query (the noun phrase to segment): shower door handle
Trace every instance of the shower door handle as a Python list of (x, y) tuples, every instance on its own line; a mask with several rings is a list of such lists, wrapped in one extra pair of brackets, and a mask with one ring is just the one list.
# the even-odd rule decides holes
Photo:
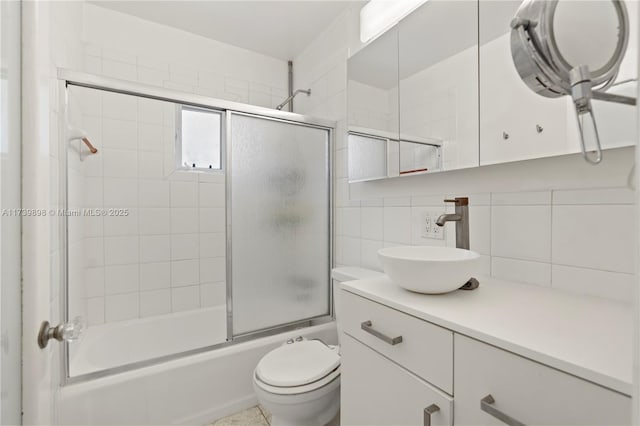
[(48, 321), (43, 321), (39, 331), (37, 341), (40, 348), (43, 349), (47, 347), (49, 340), (54, 339), (61, 342), (63, 341), (72, 342), (78, 340), (83, 332), (85, 327), (83, 319), (79, 316), (74, 318), (72, 322), (66, 323), (62, 323), (54, 327), (52, 327)]

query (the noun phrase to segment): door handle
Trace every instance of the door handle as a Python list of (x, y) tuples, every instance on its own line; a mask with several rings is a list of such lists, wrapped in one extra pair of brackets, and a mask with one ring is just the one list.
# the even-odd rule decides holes
[(372, 327), (372, 323), (370, 320), (361, 323), (361, 329), (370, 334), (376, 337), (393, 346), (402, 342), (403, 340), (402, 336), (392, 337), (386, 335), (376, 330)]
[(435, 404), (431, 404), (431, 405), (425, 408), (423, 412), (423, 426), (431, 426), (431, 415), (435, 413), (436, 412), (440, 411), (440, 408)]
[(481, 399), (481, 410), (496, 418), (506, 424), (510, 426), (525, 426), (525, 424), (521, 422), (501, 411), (496, 408), (492, 405), (496, 402), (490, 393), (488, 395)]
[(84, 323), (81, 317), (75, 317), (73, 321), (68, 323), (62, 323), (54, 327), (52, 327), (48, 321), (44, 321), (41, 325), (38, 335), (37, 341), (40, 348), (43, 349), (47, 347), (49, 340), (54, 339), (61, 342), (64, 341), (71, 342), (78, 339), (84, 330)]

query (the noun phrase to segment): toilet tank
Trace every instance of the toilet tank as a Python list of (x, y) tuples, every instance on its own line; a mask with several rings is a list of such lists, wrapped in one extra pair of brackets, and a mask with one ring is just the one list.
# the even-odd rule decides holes
[(332, 269), (333, 289), (333, 294), (334, 314), (337, 324), (338, 340), (340, 343), (342, 327), (339, 318), (341, 312), (340, 303), (340, 283), (342, 282), (372, 278), (380, 277), (384, 275), (382, 272), (356, 267), (340, 267)]

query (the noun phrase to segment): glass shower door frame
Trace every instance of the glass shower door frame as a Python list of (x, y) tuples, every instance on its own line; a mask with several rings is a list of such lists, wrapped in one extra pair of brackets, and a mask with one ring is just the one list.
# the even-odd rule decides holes
[[(278, 110), (211, 98), (132, 82), (63, 69), (58, 69), (58, 78), (60, 90), (63, 95), (61, 101), (62, 118), (67, 120), (67, 108), (69, 86), (81, 87), (169, 102), (197, 108), (202, 108), (221, 111), (225, 114), (223, 120), (224, 133), (222, 158), (225, 165), (224, 174), (229, 177), (228, 167), (230, 135), (228, 126), (232, 115), (245, 115), (326, 130), (328, 134), (327, 148), (328, 222), (328, 295), (329, 310), (328, 314), (305, 319), (291, 323), (234, 337), (232, 333), (232, 309), (232, 294), (227, 292), (227, 341), (174, 354), (151, 358), (146, 360), (72, 377), (70, 376), (67, 342), (61, 348), (60, 366), (61, 370), (60, 385), (66, 386), (166, 362), (252, 340), (256, 338), (277, 334), (301, 327), (323, 324), (333, 320), (333, 302), (330, 270), (333, 265), (333, 151), (336, 122)], [(60, 269), (61, 283), (60, 290), (61, 306), (59, 322), (69, 322), (67, 278), (67, 217), (60, 221), (60, 232), (62, 245)], [(61, 125), (59, 149), (62, 157), (59, 163), (60, 199), (66, 208), (67, 190), (66, 137), (64, 126)], [(228, 232), (226, 251), (230, 253), (230, 220), (228, 209), (224, 228)], [(226, 284), (228, 290), (231, 284), (231, 276), (229, 272)], [(230, 192), (227, 191), (226, 200), (229, 207)], [(226, 189), (230, 184), (230, 179), (226, 179)], [(229, 269), (230, 255), (226, 261)]]
[[(333, 212), (333, 206), (334, 192), (333, 188), (334, 136), (335, 127), (328, 127), (324, 125), (285, 119), (262, 114), (229, 110), (226, 115), (225, 130), (225, 157), (226, 166), (225, 170), (226, 218), (226, 271), (227, 341), (241, 341), (274, 334), (301, 327), (306, 324), (313, 325), (313, 321), (331, 321), (334, 317), (334, 310), (331, 271), (333, 264), (333, 249), (334, 245), (333, 236), (334, 227)], [(327, 146), (327, 162), (325, 166), (327, 179), (328, 233), (328, 263), (329, 267), (327, 288), (328, 292), (328, 314), (315, 316), (272, 327), (237, 335), (233, 334), (233, 287), (232, 264), (232, 226), (231, 222), (232, 194), (232, 136), (231, 132), (233, 116), (242, 116), (263, 119), (324, 130), (328, 131)]]

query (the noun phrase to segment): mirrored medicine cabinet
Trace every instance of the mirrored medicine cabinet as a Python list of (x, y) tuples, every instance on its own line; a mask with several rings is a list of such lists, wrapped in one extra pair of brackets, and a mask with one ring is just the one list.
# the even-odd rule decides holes
[[(517, 0), (429, 0), (393, 27), (351, 56), (348, 61), (348, 154), (349, 182), (356, 182), (452, 170), (582, 152), (574, 106), (570, 97), (546, 98), (535, 93), (523, 82), (514, 65), (511, 50), (511, 22), (522, 2)], [(593, 107), (603, 149), (635, 145), (636, 137), (636, 112), (633, 106), (593, 100)], [(637, 2), (625, 1), (629, 19), (629, 42), (618, 76), (607, 92), (635, 97), (637, 83)]]

